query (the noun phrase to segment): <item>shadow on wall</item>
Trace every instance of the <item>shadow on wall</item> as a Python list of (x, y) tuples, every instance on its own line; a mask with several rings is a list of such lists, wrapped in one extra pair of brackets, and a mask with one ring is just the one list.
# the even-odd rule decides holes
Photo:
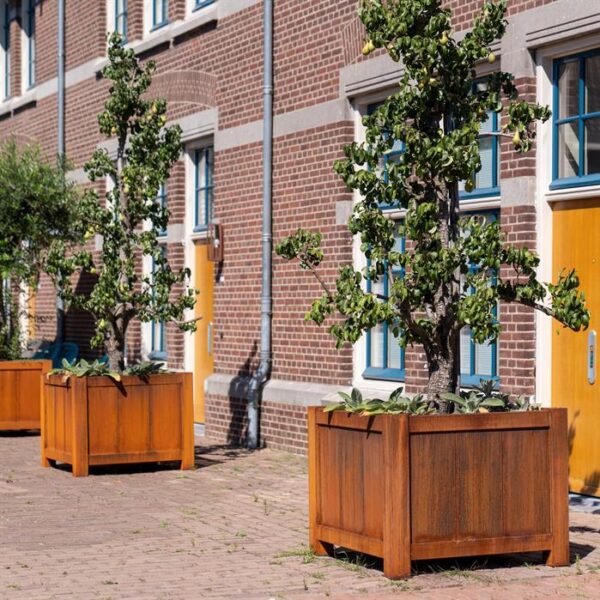
[[(600, 496), (600, 470), (595, 470), (587, 475), (583, 481), (583, 489), (581, 493), (596, 496)], [(572, 455), (576, 433), (576, 422), (580, 415), (580, 410), (577, 410), (574, 415), (568, 430), (568, 436), (569, 456)]]
[[(230, 420), (227, 437), (227, 443), (236, 446), (240, 446), (244, 445), (247, 435), (247, 417), (246, 413), (247, 405), (248, 390), (251, 379), (252, 368), (256, 368), (256, 359), (258, 352), (258, 344), (256, 340), (253, 343), (251, 352), (244, 362), (231, 382), (228, 391)], [(260, 399), (259, 401), (259, 424), (260, 422)]]
[[(76, 343), (79, 347), (79, 354), (80, 358), (91, 359), (99, 358), (103, 353), (103, 348), (90, 348), (90, 340), (95, 331), (94, 319), (89, 312), (78, 309), (70, 308), (65, 311), (65, 324), (64, 337), (65, 341)], [(97, 275), (87, 272), (82, 272), (74, 288), (75, 294), (89, 294), (93, 288), (98, 279)]]

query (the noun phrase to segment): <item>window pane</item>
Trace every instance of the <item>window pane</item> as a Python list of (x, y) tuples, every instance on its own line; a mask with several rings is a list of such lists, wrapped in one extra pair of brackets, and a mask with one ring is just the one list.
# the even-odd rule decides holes
[(586, 175), (600, 173), (600, 119), (594, 119), (586, 121), (585, 126), (586, 143), (585, 172)]
[(471, 374), (471, 331), (469, 327), (464, 327), (460, 333), (460, 372), (467, 375)]
[(585, 77), (586, 89), (586, 113), (591, 113), (600, 111), (600, 56), (594, 56), (596, 57), (591, 57), (586, 60), (586, 73)]
[(402, 367), (401, 362), (401, 349), (398, 343), (398, 339), (393, 336), (392, 332), (388, 328), (388, 363), (387, 367), (391, 369), (399, 369)]
[(476, 188), (482, 189), (494, 187), (493, 151), (494, 139), (490, 137), (480, 138), (479, 143), (481, 163), (481, 170), (477, 173), (475, 178)]
[(574, 177), (579, 175), (579, 145), (578, 122), (574, 122), (564, 124), (558, 127), (558, 178)]
[(492, 361), (492, 346), (489, 342), (484, 344), (475, 344), (475, 374), (483, 376), (493, 376)]
[(563, 118), (579, 114), (578, 105), (579, 69), (579, 61), (573, 61), (564, 63), (559, 66), (558, 79), (559, 103), (559, 118)]
[(376, 368), (383, 368), (383, 326), (380, 324), (370, 330), (370, 345), (371, 349), (370, 356), (370, 366)]

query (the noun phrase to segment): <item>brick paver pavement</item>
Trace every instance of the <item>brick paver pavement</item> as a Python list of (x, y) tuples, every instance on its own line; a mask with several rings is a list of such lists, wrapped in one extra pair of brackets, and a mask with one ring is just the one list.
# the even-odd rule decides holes
[(362, 557), (316, 558), (307, 551), (306, 459), (266, 450), (253, 453), (211, 446), (203, 439), (196, 472), (148, 468), (94, 471), (90, 478), (76, 479), (66, 470), (39, 468), (38, 436), (0, 435), (0, 600), (89, 599), (177, 600), (203, 598), (230, 599), (397, 598), (447, 599), (600, 598), (600, 514), (571, 513), (572, 567), (553, 570), (540, 565), (538, 556), (418, 564), (415, 576), (408, 581), (391, 582), (383, 578), (379, 568)]

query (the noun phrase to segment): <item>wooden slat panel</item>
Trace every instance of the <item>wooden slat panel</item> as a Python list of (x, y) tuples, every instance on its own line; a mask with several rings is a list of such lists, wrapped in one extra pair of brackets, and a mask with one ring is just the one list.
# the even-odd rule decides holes
[(502, 519), (504, 526), (504, 535), (512, 536), (550, 533), (550, 458), (548, 450), (549, 430), (518, 430), (503, 433), (501, 458), (503, 467), (502, 492), (503, 500)]
[(416, 543), (411, 544), (411, 553), (413, 560), (430, 559), (510, 553), (517, 553), (549, 550), (553, 536), (549, 534), (544, 535), (503, 537), (472, 540), (452, 540), (432, 542)]
[(462, 415), (452, 415), (414, 416), (409, 418), (409, 433), (422, 433), (493, 430), (514, 429), (548, 428), (550, 424), (550, 417), (548, 409), (534, 412), (520, 413), (505, 413)]
[(410, 466), (411, 506), (411, 536), (414, 543), (440, 540), (453, 539), (457, 529), (456, 517), (461, 509), (457, 489), (458, 480), (456, 471), (457, 461), (457, 436), (453, 433), (440, 433), (436, 434), (414, 434), (410, 436)]
[(89, 455), (89, 465), (121, 464), (132, 463), (171, 461), (181, 460), (181, 450), (177, 449), (178, 450), (150, 451), (112, 454)]
[(353, 532), (349, 532), (338, 528), (321, 525), (317, 525), (317, 535), (320, 540), (346, 548), (372, 555), (372, 556), (383, 557), (383, 543), (381, 539), (372, 538)]
[(121, 416), (121, 412), (118, 406), (120, 395), (113, 384), (111, 388), (92, 386), (88, 386), (89, 426), (89, 445), (91, 454), (117, 454), (121, 447), (119, 437), (119, 420)]
[[(454, 539), (458, 541), (476, 538), (494, 538), (503, 535), (502, 519), (501, 519), (503, 504), (506, 500), (499, 485), (502, 480), (502, 460), (500, 454), (504, 432), (496, 431), (485, 431), (483, 432), (465, 432), (453, 434), (457, 437), (457, 448), (455, 472), (457, 478), (458, 510)], [(443, 480), (438, 483), (443, 485)]]
[(149, 396), (149, 420), (151, 446), (152, 450), (158, 450), (178, 448), (183, 449), (182, 415), (183, 401), (183, 387), (181, 383), (165, 385), (154, 385), (148, 390)]

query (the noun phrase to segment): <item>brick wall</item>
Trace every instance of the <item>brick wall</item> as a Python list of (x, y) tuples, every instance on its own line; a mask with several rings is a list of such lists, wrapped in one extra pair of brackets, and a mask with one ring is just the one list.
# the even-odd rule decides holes
[[(155, 92), (168, 98), (170, 118), (179, 118), (209, 108), (218, 108), (218, 131), (255, 123), (262, 118), (262, 3), (257, 3), (224, 19), (199, 27), (143, 54), (157, 62)], [(225, 258), (215, 290), (215, 369), (218, 373), (245, 375), (252, 372), (257, 364), (260, 325), (260, 255), (262, 184), (262, 145), (255, 141), (215, 152), (215, 216), (225, 227)], [(377, 58), (380, 52), (362, 58), (363, 29), (356, 16), (357, 0), (284, 0), (275, 3), (275, 112), (278, 116), (340, 98), (339, 73), (344, 66)], [(327, 258), (323, 266), (327, 283), (333, 283), (338, 267), (352, 260), (351, 236), (336, 220), (337, 203), (353, 199), (331, 168), (343, 145), (354, 139), (354, 122), (342, 121), (276, 138), (274, 148), (273, 197), (275, 242), (300, 226), (322, 230)], [(320, 289), (311, 275), (275, 257), (273, 275), (274, 314), (273, 319), (274, 376), (280, 379), (346, 385), (352, 381), (352, 354), (349, 347), (337, 352), (325, 329), (304, 323), (304, 313)], [(95, 116), (101, 111), (108, 89), (107, 83), (93, 75), (66, 89), (66, 151), (75, 168), (81, 168), (101, 140)], [(534, 388), (534, 319), (528, 310), (502, 305), (503, 330), (499, 348), (502, 385), (508, 392), (531, 393)], [(67, 3), (66, 65), (70, 70), (105, 55), (107, 3), (73, 0)], [(56, 96), (50, 95), (0, 119), (0, 136), (17, 135), (21, 139), (37, 140), (51, 157), (56, 149)], [(267, 445), (300, 450), (305, 439), (304, 410), (280, 402), (263, 405), (262, 430)], [(56, 77), (56, 0), (46, 0), (37, 7), (38, 55), (38, 84)], [(207, 424), (212, 434), (224, 440), (238, 441), (244, 426), (242, 400), (212, 395), (208, 398)], [(511, 241), (535, 246), (535, 215), (530, 199), (524, 198), (501, 207), (501, 222)], [(185, 168), (182, 160), (174, 168), (167, 185), (172, 226), (185, 224)], [(523, 157), (514, 154), (509, 141), (502, 143), (502, 179), (535, 175), (535, 154)], [(54, 330), (54, 295), (45, 278), (36, 297), (40, 336), (52, 338)], [(426, 384), (425, 359), (419, 349), (408, 349), (406, 356), (407, 390), (421, 392)], [(445, 4), (455, 10), (454, 23), (458, 31), (467, 28), (483, 0), (450, 0)], [(184, 366), (184, 336), (171, 324), (167, 329), (167, 348), (171, 367)], [(12, 95), (20, 95), (20, 21), (12, 22)], [(77, 341), (87, 355), (90, 323), (70, 312), (67, 319), (67, 336)], [(143, 37), (142, 0), (129, 0), (129, 41)], [(509, 0), (509, 15), (547, 4), (550, 0)], [(185, 265), (184, 248), (180, 242), (168, 243), (168, 255), (175, 269)], [(139, 356), (141, 327), (135, 323), (129, 333), (128, 346), (132, 360)], [(185, 0), (169, 0), (169, 17), (173, 21), (185, 16)], [(526, 99), (536, 98), (535, 80), (523, 78), (517, 82)]]

